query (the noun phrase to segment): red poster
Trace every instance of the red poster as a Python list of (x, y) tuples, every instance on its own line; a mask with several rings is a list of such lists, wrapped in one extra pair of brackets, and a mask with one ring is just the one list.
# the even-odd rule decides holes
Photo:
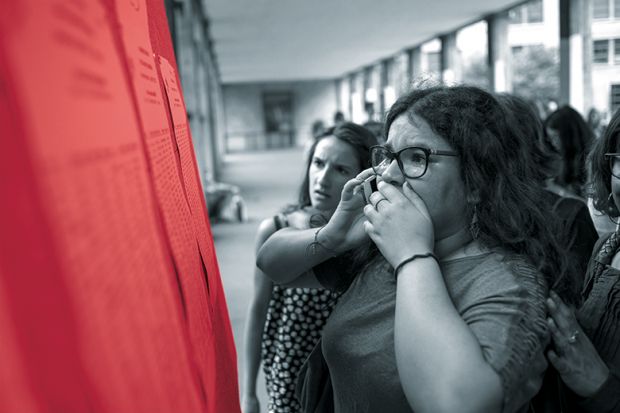
[[(188, 130), (185, 145), (179, 148), (176, 127), (173, 135), (150, 36), (153, 28), (168, 33), (162, 4), (144, 3), (139, 0), (100, 3), (92, 0), (24, 0), (12, 4), (0, 21), (0, 118), (3, 134), (0, 190), (7, 201), (0, 206), (0, 293), (1, 302), (0, 411), (23, 411), (210, 411), (238, 411), (234, 347), (214, 255), (204, 257), (200, 249), (212, 244), (196, 174), (193, 182), (187, 168), (196, 168)], [(207, 279), (214, 279), (215, 293), (209, 293)]]

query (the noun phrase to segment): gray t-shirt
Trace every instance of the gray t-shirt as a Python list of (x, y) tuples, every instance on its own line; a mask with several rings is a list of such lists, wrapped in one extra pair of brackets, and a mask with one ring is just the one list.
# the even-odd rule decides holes
[[(443, 262), (441, 268), (449, 293), (456, 308), (478, 340), (485, 359), (501, 377), (504, 393), (504, 413), (525, 410), (529, 401), (538, 390), (547, 365), (543, 352), (549, 338), (545, 321), (547, 287), (542, 275), (532, 266), (520, 259), (508, 259), (502, 254), (492, 252), (486, 254)], [(324, 326), (322, 348), (333, 384), (335, 409), (336, 413), (355, 412), (412, 412), (399, 381), (394, 350), (394, 323), (396, 288), (391, 266), (380, 255), (355, 278)], [(315, 272), (319, 281), (327, 288), (340, 289), (349, 284), (334, 272), (316, 268)], [(415, 336), (410, 345), (415, 346)]]

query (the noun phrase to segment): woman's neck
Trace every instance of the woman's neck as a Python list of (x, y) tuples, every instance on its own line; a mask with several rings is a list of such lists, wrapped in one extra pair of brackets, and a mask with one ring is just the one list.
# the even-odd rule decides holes
[(473, 239), (469, 231), (469, 229), (464, 227), (455, 233), (444, 238), (440, 239), (435, 242), (435, 253), (441, 261), (447, 261), (460, 258), (477, 255), (484, 253), (485, 249), (478, 241)]

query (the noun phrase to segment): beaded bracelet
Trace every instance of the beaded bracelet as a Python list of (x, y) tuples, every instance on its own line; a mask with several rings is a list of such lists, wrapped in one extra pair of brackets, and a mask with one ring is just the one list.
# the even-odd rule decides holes
[(314, 241), (309, 245), (311, 254), (316, 256), (316, 247), (319, 246), (321, 247), (328, 252), (334, 257), (338, 256), (335, 252), (318, 241), (318, 232), (325, 227), (320, 227), (315, 231), (314, 236)]
[(401, 270), (404, 265), (419, 258), (432, 258), (436, 260), (439, 265), (439, 261), (437, 257), (431, 252), (424, 254), (416, 254), (404, 260), (395, 267), (394, 272), (393, 274), (395, 279), (397, 279), (398, 273)]

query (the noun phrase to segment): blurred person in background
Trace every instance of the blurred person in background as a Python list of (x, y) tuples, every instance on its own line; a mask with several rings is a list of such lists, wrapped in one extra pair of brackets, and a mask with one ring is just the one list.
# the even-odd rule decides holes
[[(254, 294), (249, 307), (245, 336), (244, 348), (246, 361), (243, 373), (242, 409), (244, 413), (255, 413), (261, 411), (256, 394), (256, 380), (262, 359), (269, 399), (267, 412), (300, 412), (300, 406), (294, 395), (297, 374), (302, 364), (320, 337), (322, 327), (336, 302), (338, 294), (321, 288), (289, 288), (274, 284), (259, 268), (254, 269)], [(344, 184), (369, 166), (369, 148), (376, 143), (373, 133), (361, 126), (349, 122), (345, 122), (319, 135), (311, 147), (304, 178), (300, 188), (297, 204), (285, 208), (275, 216), (264, 220), (259, 226), (256, 244), (257, 251), (272, 234), (292, 228), (303, 229), (312, 228), (329, 220), (339, 202)], [(293, 265), (283, 271), (296, 273)]]
[(532, 183), (547, 189), (545, 201), (553, 213), (562, 220), (564, 231), (559, 236), (559, 242), (563, 249), (570, 254), (572, 280), (567, 284), (570, 288), (562, 293), (562, 297), (574, 305), (578, 304), (584, 274), (594, 245), (599, 237), (591, 217), (587, 205), (582, 199), (572, 196), (560, 196), (550, 183), (555, 173), (554, 167), (559, 161), (559, 154), (554, 151), (550, 151), (544, 140), (543, 124), (538, 116), (535, 106), (524, 99), (511, 94), (497, 94), (497, 98), (506, 109), (509, 115), (515, 117), (513, 124), (519, 126), (515, 137), (523, 139), (521, 146), (529, 155), (536, 171), (536, 179)]
[(586, 190), (585, 185), (587, 180), (586, 163), (586, 158), (593, 141), (593, 134), (583, 118), (577, 111), (568, 106), (562, 106), (547, 117), (544, 122), (544, 127), (546, 142), (550, 149), (560, 155), (558, 162), (556, 175), (548, 181), (548, 189), (563, 197), (573, 196), (586, 201)]
[(344, 112), (338, 111), (336, 112), (335, 113), (333, 119), (334, 126), (338, 126), (346, 121), (343, 113)]
[(587, 117), (587, 123), (593, 133), (595, 140), (601, 137), (605, 129), (605, 125), (602, 113), (597, 110), (596, 108), (592, 107), (589, 111)]

